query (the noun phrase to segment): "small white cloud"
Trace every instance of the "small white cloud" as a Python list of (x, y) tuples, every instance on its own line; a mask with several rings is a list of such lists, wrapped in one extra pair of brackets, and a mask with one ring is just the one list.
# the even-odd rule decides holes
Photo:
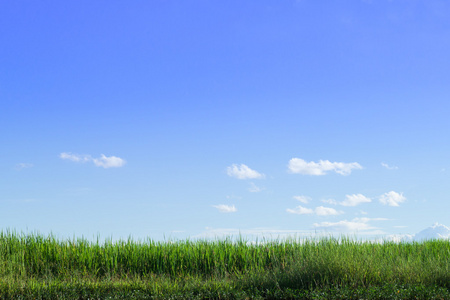
[(97, 166), (105, 168), (117, 167), (121, 167), (126, 164), (126, 161), (124, 159), (114, 156), (107, 157), (103, 153), (100, 158), (93, 159), (93, 163)]
[(94, 158), (93, 159), (91, 155), (84, 155), (74, 154), (66, 152), (64, 152), (59, 155), (60, 159), (69, 160), (75, 162), (84, 163), (89, 162), (93, 162), (96, 166), (106, 168), (117, 167), (121, 167), (127, 163), (124, 159), (114, 156), (110, 156), (108, 157), (103, 154), (102, 154), (100, 158)]
[(311, 202), (311, 198), (307, 196), (299, 195), (301, 196), (295, 196), (293, 197), (294, 199), (299, 201), (305, 204), (307, 204), (310, 200)]
[(371, 199), (361, 194), (355, 194), (351, 195), (346, 195), (346, 199), (338, 204), (345, 206), (356, 206), (362, 203), (368, 203), (372, 201)]
[(242, 163), (239, 167), (237, 164), (230, 165), (232, 166), (227, 167), (227, 173), (230, 177), (234, 177), (240, 179), (251, 179), (264, 178), (264, 174), (262, 174), (254, 170), (250, 169), (247, 165), (243, 164)]
[(307, 163), (305, 160), (298, 158), (292, 158), (289, 162), (288, 167), (290, 172), (292, 173), (308, 175), (313, 175), (318, 176), (327, 174), (328, 171), (333, 171), (339, 174), (344, 175), (350, 175), (353, 169), (362, 169), (361, 165), (355, 162), (351, 163), (335, 162), (331, 162), (327, 160), (321, 160), (317, 163), (312, 161)]
[(315, 212), (311, 209), (300, 206), (295, 207), (297, 208), (291, 209), (290, 209), (285, 210), (289, 213), (296, 214), (301, 214), (299, 215), (306, 214), (312, 214)]
[(20, 163), (16, 165), (15, 168), (15, 169), (20, 171), (20, 170), (28, 168), (32, 168), (34, 165), (30, 163)]
[(381, 196), (380, 196), (379, 200), (382, 204), (392, 206), (399, 206), (399, 204), (405, 201), (406, 201), (406, 197), (404, 197), (402, 193), (400, 194), (393, 191), (389, 191), (391, 192), (386, 193)]
[(316, 207), (315, 211), (316, 215), (320, 216), (337, 215), (343, 214), (343, 212), (342, 211), (338, 211), (332, 208), (321, 206), (317, 207)]
[(395, 170), (399, 168), (396, 166), (389, 166), (389, 165), (385, 163), (381, 163), (381, 165), (385, 168), (391, 170)]
[(217, 208), (219, 211), (223, 213), (227, 213), (236, 212), (237, 210), (234, 205), (231, 206), (227, 205), (222, 204), (218, 205), (213, 205), (213, 207)]
[(257, 186), (252, 182), (250, 184), (250, 188), (249, 186), (248, 191), (254, 193), (260, 192), (264, 189)]

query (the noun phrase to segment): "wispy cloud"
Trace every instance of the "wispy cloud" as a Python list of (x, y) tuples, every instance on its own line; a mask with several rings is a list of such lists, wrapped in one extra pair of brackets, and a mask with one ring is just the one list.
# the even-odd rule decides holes
[(361, 194), (354, 194), (350, 195), (346, 195), (345, 201), (339, 202), (340, 205), (345, 206), (356, 206), (363, 203), (368, 203), (372, 201), (371, 199)]
[(335, 162), (331, 162), (327, 160), (321, 160), (318, 162), (306, 162), (305, 160), (298, 158), (293, 158), (289, 161), (288, 168), (291, 173), (309, 175), (313, 175), (318, 176), (327, 174), (327, 172), (332, 171), (342, 175), (350, 175), (353, 169), (362, 169), (362, 166), (358, 163), (355, 162), (351, 163)]
[(294, 214), (304, 215), (302, 214), (315, 214), (319, 216), (339, 215), (344, 213), (342, 211), (338, 211), (332, 208), (321, 206), (317, 207), (313, 210), (314, 209), (306, 208), (301, 206), (297, 206), (297, 207), (293, 209), (289, 209), (285, 210), (289, 213)]
[(334, 199), (322, 199), (324, 200), (320, 200), (324, 203), (325, 203), (333, 205), (337, 205), (339, 203)]
[(391, 170), (395, 170), (399, 168), (396, 166), (391, 166), (387, 164), (382, 162), (381, 165), (385, 168)]
[(254, 193), (260, 192), (264, 189), (255, 185), (257, 184), (254, 184), (252, 181), (250, 184), (250, 188), (249, 186), (248, 191)]
[(390, 191), (390, 192), (383, 194), (379, 199), (380, 203), (391, 206), (399, 206), (399, 204), (405, 201), (406, 201), (406, 196), (405, 198), (401, 192), (400, 194), (394, 191)]
[(213, 207), (217, 208), (220, 212), (225, 213), (229, 213), (238, 211), (237, 210), (236, 208), (233, 204), (232, 206), (221, 204), (219, 205), (213, 205)]
[(75, 162), (88, 162), (92, 160), (92, 157), (89, 155), (85, 155), (73, 154), (68, 152), (64, 152), (59, 155), (59, 156), (61, 159), (68, 160)]
[(318, 230), (325, 230), (345, 232), (353, 232), (373, 230), (378, 228), (373, 226), (368, 223), (371, 221), (383, 221), (389, 219), (383, 218), (356, 218), (350, 221), (346, 220), (335, 222), (328, 222), (314, 223), (313, 226)]
[(299, 195), (300, 196), (295, 196), (293, 197), (294, 199), (299, 201), (305, 204), (307, 204), (310, 200), (311, 202), (311, 198), (309, 196)]
[(240, 200), (243, 198), (241, 196), (231, 195), (227, 195), (226, 198), (229, 199), (235, 199)]
[(238, 164), (234, 164), (228, 167), (227, 168), (227, 173), (230, 177), (234, 177), (238, 179), (253, 179), (264, 178), (265, 175), (253, 170), (246, 165), (244, 164), (236, 165)]
[(333, 222), (328, 222), (314, 223), (313, 225), (316, 229), (321, 230), (342, 231), (348, 232), (349, 231), (351, 232), (365, 230), (375, 229), (375, 227), (369, 225), (368, 223), (359, 221), (355, 221), (341, 220), (343, 221)]
[(15, 169), (19, 171), (23, 169), (32, 168), (34, 165), (30, 163), (18, 163), (20, 164), (16, 164)]
[(124, 166), (127, 162), (125, 160), (119, 157), (113, 156), (108, 156), (110, 157), (103, 155), (102, 153), (100, 158), (94, 158), (90, 155), (85, 155), (73, 154), (69, 152), (64, 152), (59, 155), (60, 159), (68, 160), (79, 163), (83, 163), (90, 162), (94, 163), (96, 166), (105, 168), (120, 167)]
[(3, 201), (6, 201), (16, 203), (30, 203), (39, 202), (41, 201), (35, 198), (23, 198), (21, 199), (7, 199)]

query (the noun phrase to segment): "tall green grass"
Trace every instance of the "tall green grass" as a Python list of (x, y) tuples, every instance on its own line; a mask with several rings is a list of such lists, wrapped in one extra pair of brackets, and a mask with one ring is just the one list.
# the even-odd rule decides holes
[(72, 292), (83, 298), (80, 294), (87, 289), (90, 296), (95, 292), (120, 291), (129, 296), (131, 292), (158, 298), (164, 295), (181, 293), (192, 297), (215, 298), (235, 297), (241, 293), (247, 297), (267, 297), (278, 294), (281, 298), (304, 293), (302, 297), (317, 290), (329, 291), (335, 289), (350, 291), (362, 290), (366, 291), (388, 286), (400, 293), (401, 287), (440, 289), (441, 293), (447, 293), (450, 288), (450, 242), (437, 240), (418, 243), (374, 243), (357, 241), (347, 238), (328, 238), (316, 240), (267, 240), (257, 243), (250, 243), (243, 239), (230, 239), (210, 241), (202, 240), (191, 241), (157, 242), (150, 240), (139, 242), (131, 239), (120, 241), (90, 242), (85, 239), (59, 240), (51, 235), (23, 234), (7, 231), (0, 233), (0, 295), (9, 295), (32, 292), (34, 298), (42, 292), (45, 298), (59, 291)]

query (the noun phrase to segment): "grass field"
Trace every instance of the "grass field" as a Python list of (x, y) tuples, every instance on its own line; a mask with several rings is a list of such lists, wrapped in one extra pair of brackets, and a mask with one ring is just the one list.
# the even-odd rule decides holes
[(54, 237), (35, 234), (19, 234), (4, 230), (0, 235), (0, 299), (450, 299), (450, 242), (437, 240), (418, 243), (376, 243), (360, 242), (345, 238), (337, 239), (264, 241), (254, 244), (241, 239), (235, 240), (156, 242), (151, 240), (143, 241), (89, 242), (85, 239), (59, 240)]

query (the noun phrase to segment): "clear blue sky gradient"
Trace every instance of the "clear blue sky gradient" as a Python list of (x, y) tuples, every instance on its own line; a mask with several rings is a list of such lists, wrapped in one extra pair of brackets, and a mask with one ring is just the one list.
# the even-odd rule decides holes
[[(244, 234), (312, 234), (328, 224), (325, 233), (380, 235), (415, 233), (436, 222), (449, 225), (450, 133), (450, 2), (437, 0), (323, 1), (168, 1), (1, 1), (0, 6), (0, 227), (68, 236), (103, 236), (162, 239), (212, 236), (240, 232)], [(332, 171), (320, 176), (289, 173), (288, 164), (293, 157), (317, 163), (321, 160), (360, 164), (363, 169), (355, 169), (347, 176)], [(246, 166), (262, 174), (263, 178), (238, 179), (226, 173), (233, 164)], [(120, 167), (103, 168), (92, 163), (102, 155), (120, 157), (127, 163)], [(295, 214), (288, 211), (299, 206), (312, 210), (322, 206), (335, 209), (340, 215)], [(378, 198), (391, 190), (407, 198), (397, 206), (382, 205)], [(361, 194), (373, 201), (351, 207), (339, 204), (349, 195)], [(89, 162), (82, 163), (60, 158), (61, 152), (89, 156)], [(235, 206), (236, 212), (222, 213), (217, 205)], [(309, 203), (301, 203), (293, 196), (309, 196)], [(351, 222), (364, 226), (355, 230), (345, 226)], [(334, 198), (335, 204), (322, 201)]]

